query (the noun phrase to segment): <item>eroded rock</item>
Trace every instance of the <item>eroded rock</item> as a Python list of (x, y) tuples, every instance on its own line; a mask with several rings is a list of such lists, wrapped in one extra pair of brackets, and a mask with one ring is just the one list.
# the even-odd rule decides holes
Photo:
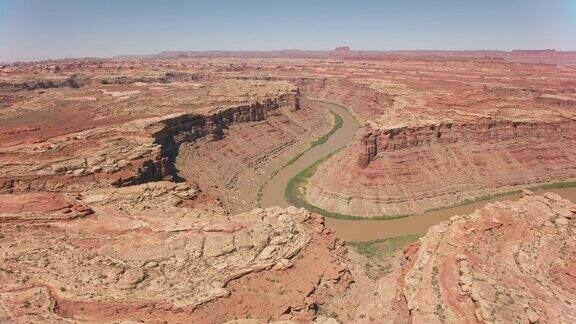
[[(397, 256), (396, 265), (392, 272), (377, 283), (373, 292), (381, 297), (361, 308), (358, 314), (368, 314), (377, 322), (389, 320), (415, 322), (476, 322), (499, 323), (573, 322), (576, 318), (576, 308), (573, 302), (576, 285), (574, 274), (576, 255), (576, 223), (567, 214), (573, 215), (574, 204), (554, 194), (527, 195), (515, 202), (508, 201), (493, 203), (466, 216), (459, 216), (430, 228), (426, 235)], [(557, 223), (557, 219), (563, 219), (562, 224)]]
[[(183, 188), (168, 181), (115, 189), (103, 189), (85, 193), (71, 202), (94, 212), (81, 218), (49, 218), (51, 226), (41, 226), (45, 221), (40, 218), (27, 218), (30, 212), (50, 215), (51, 210), (59, 211), (69, 200), (50, 194), (54, 204), (43, 205), (45, 194), (17, 197), (40, 203), (26, 205), (2, 204), (1, 242), (12, 242), (0, 245), (1, 276), (0, 291), (17, 291), (32, 284), (48, 288), (59, 308), (43, 311), (42, 318), (61, 317), (96, 320), (140, 318), (184, 318), (202, 321), (219, 321), (232, 317), (241, 318), (250, 314), (279, 319), (283, 316), (312, 319), (315, 314), (314, 305), (323, 299), (315, 299), (315, 292), (327, 289), (333, 294), (347, 287), (344, 280), (337, 280), (346, 273), (337, 265), (341, 257), (331, 251), (332, 234), (320, 234), (313, 230), (319, 216), (310, 217), (306, 210), (274, 208), (254, 211), (230, 217), (220, 210), (207, 211), (174, 206), (169, 197)], [(274, 298), (276, 303), (265, 303), (261, 298)], [(7, 318), (21, 316), (14, 313), (4, 313)], [(137, 309), (151, 309), (150, 313), (143, 314)], [(295, 311), (284, 314), (288, 305)], [(324, 277), (328, 282), (319, 287)], [(162, 308), (157, 307), (157, 301), (162, 301)], [(325, 274), (340, 273), (337, 277)]]

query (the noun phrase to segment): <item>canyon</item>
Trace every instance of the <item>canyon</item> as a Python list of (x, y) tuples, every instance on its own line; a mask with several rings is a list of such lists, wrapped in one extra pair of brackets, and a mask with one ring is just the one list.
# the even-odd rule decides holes
[[(344, 215), (367, 217), (393, 217), (421, 213), (428, 209), (439, 208), (474, 200), (481, 197), (559, 181), (571, 181), (576, 177), (575, 162), (575, 117), (573, 108), (574, 84), (570, 78), (571, 68), (549, 67), (539, 66), (535, 70), (520, 72), (522, 65), (509, 63), (504, 70), (498, 68), (502, 63), (482, 63), (483, 72), (478, 72), (468, 63), (461, 63), (467, 72), (447, 71), (441, 63), (422, 65), (418, 62), (402, 62), (404, 73), (373, 72), (370, 76), (359, 76), (355, 79), (312, 86), (310, 90), (319, 97), (344, 104), (353, 109), (358, 120), (364, 123), (362, 130), (350, 145), (321, 165), (307, 183), (306, 198), (311, 204), (327, 211)], [(371, 90), (363, 92), (356, 90), (361, 85)], [(334, 88), (345, 88), (336, 96)], [(536, 80), (526, 85), (527, 79)], [(525, 78), (514, 77), (520, 74)]]
[[(220, 323), (313, 322), (575, 322), (576, 310), (572, 302), (576, 288), (576, 206), (568, 198), (576, 177), (576, 65), (565, 64), (572, 54), (519, 52), (389, 53), (357, 52), (344, 47), (328, 52), (169, 52), (143, 57), (67, 59), (0, 65), (0, 321), (33, 322), (107, 322), (120, 321)], [(426, 211), (475, 202), (510, 192), (518, 193), (513, 199), (506, 198), (433, 220)], [(395, 221), (416, 222), (411, 231), (377, 229), (398, 226)], [(355, 222), (376, 222), (357, 229)]]
[[(325, 209), (344, 214), (366, 216), (420, 214), (427, 209), (440, 208), (500, 192), (508, 192), (540, 184), (574, 179), (576, 175), (576, 139), (574, 131), (576, 125), (573, 119), (563, 118), (554, 118), (535, 120), (495, 120), (490, 118), (464, 123), (447, 122), (413, 127), (386, 128), (366, 131), (354, 146), (320, 167), (309, 183), (307, 197), (313, 204)], [(350, 170), (343, 174), (340, 170)]]

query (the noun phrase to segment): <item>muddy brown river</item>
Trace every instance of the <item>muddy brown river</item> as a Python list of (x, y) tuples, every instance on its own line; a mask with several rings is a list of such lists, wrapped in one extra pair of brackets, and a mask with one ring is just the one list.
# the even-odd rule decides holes
[[(450, 218), (455, 215), (461, 215), (468, 214), (492, 202), (508, 200), (517, 200), (521, 194), (508, 194), (486, 200), (455, 207), (431, 211), (412, 216), (389, 220), (344, 220), (326, 217), (326, 225), (335, 231), (339, 238), (348, 241), (368, 241), (399, 236), (425, 233), (430, 227)], [(284, 197), (284, 190), (290, 179), (315, 162), (348, 144), (353, 138), (360, 126), (347, 108), (339, 105), (322, 102), (317, 103), (339, 115), (343, 121), (342, 127), (329, 137), (325, 143), (316, 146), (305, 152), (298, 160), (282, 169), (264, 186), (260, 203), (262, 207), (280, 206), (285, 207), (290, 206)], [(553, 192), (576, 203), (576, 188), (569, 188), (538, 190), (533, 191), (537, 193)]]
[[(343, 220), (331, 218), (326, 218), (326, 224), (336, 232), (339, 238), (348, 241), (367, 241), (398, 236), (426, 233), (429, 227), (433, 226), (455, 215), (465, 215), (492, 202), (508, 200), (518, 200), (521, 194), (511, 194), (497, 197), (479, 202), (472, 203), (460, 206), (427, 212), (417, 215), (390, 220)], [(562, 197), (570, 200), (576, 203), (576, 187), (569, 188), (538, 190), (534, 190), (535, 193), (552, 192), (556, 193)]]
[(315, 146), (304, 153), (298, 160), (282, 169), (271, 179), (266, 183), (262, 191), (262, 196), (260, 200), (260, 205), (265, 208), (275, 206), (287, 207), (289, 204), (284, 197), (284, 191), (288, 181), (300, 172), (320, 159), (330, 154), (348, 144), (353, 138), (360, 125), (345, 107), (339, 105), (322, 102), (315, 102), (319, 105), (326, 108), (339, 115), (343, 121), (342, 127), (332, 134), (325, 143)]

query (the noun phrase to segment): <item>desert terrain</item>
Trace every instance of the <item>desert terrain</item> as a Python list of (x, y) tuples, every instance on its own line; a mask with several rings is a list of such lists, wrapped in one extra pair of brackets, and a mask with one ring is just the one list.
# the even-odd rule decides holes
[(477, 323), (575, 323), (576, 317), (576, 53), (555, 51), (357, 52), (344, 47), (331, 51), (225, 52), (163, 52), (156, 55), (18, 62), (0, 66), (0, 322), (39, 323), (111, 322), (240, 323), (294, 322), (299, 323)]

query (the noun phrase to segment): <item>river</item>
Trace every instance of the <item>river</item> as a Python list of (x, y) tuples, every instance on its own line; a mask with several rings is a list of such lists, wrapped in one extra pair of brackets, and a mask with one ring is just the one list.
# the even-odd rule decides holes
[(352, 140), (356, 132), (361, 127), (345, 106), (316, 101), (315, 103), (339, 115), (343, 119), (342, 127), (332, 134), (325, 143), (313, 147), (307, 151), (293, 163), (283, 168), (271, 179), (264, 185), (260, 201), (260, 205), (265, 208), (275, 206), (287, 207), (289, 204), (284, 197), (284, 191), (288, 181), (304, 169), (313, 164), (320, 159), (341, 148)]
[[(508, 194), (485, 200), (455, 207), (431, 211), (416, 215), (390, 220), (344, 220), (326, 217), (326, 225), (335, 231), (338, 237), (347, 241), (365, 241), (425, 233), (430, 227), (450, 218), (455, 215), (461, 215), (468, 214), (492, 202), (507, 200), (517, 200), (521, 194)], [(284, 196), (284, 191), (289, 181), (300, 172), (320, 159), (338, 150), (350, 142), (360, 127), (359, 124), (345, 106), (323, 102), (316, 102), (316, 104), (323, 106), (341, 117), (343, 121), (342, 126), (331, 135), (325, 143), (312, 147), (293, 163), (288, 165), (282, 169), (271, 179), (263, 187), (260, 203), (262, 207), (280, 206), (285, 207), (290, 206)], [(576, 202), (576, 187), (568, 188), (540, 190), (535, 190), (536, 193), (549, 192), (554, 192), (567, 199)]]

